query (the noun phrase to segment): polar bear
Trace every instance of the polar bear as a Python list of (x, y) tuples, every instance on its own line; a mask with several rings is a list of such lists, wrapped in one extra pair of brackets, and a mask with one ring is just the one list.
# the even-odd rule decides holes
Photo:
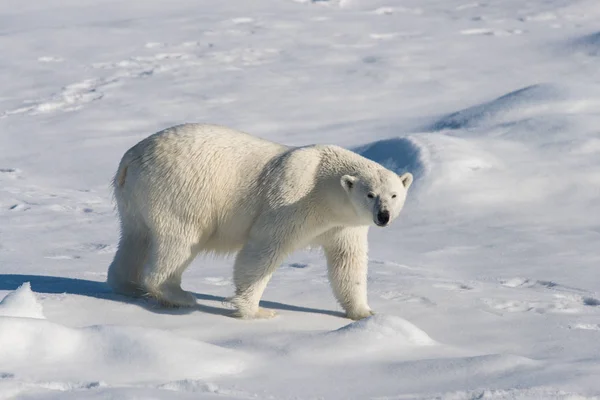
[(202, 124), (182, 124), (153, 134), (129, 149), (122, 158), (113, 182), (114, 194), (120, 221), (120, 240), (117, 251), (108, 271), (107, 282), (116, 293), (127, 295), (150, 295), (166, 306), (195, 306), (196, 296), (181, 289), (182, 273), (200, 252), (219, 253), (237, 253), (233, 270), (235, 294), (231, 299), (237, 316), (243, 318), (268, 318), (275, 315), (274, 311), (259, 308), (259, 302), (267, 284), (278, 265), (292, 252), (305, 247), (320, 246), (324, 251), (328, 265), (328, 274), (333, 293), (349, 318), (356, 320), (373, 314), (367, 302), (367, 234), (370, 225), (387, 226), (397, 217), (403, 207), (413, 177), (409, 172), (400, 176), (379, 164), (335, 145), (313, 145), (302, 147), (289, 147), (221, 126)]

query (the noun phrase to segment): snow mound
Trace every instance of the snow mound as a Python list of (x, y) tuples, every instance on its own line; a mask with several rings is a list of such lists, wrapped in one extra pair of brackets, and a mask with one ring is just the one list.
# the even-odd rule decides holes
[(471, 128), (481, 125), (487, 125), (496, 124), (517, 119), (523, 119), (536, 114), (548, 107), (548, 102), (554, 102), (565, 99), (563, 93), (557, 86), (548, 84), (536, 84), (514, 91), (488, 102), (465, 109), (445, 116), (433, 123), (428, 129), (433, 131), (462, 129)]
[[(593, 163), (598, 153), (597, 132), (590, 123), (582, 124), (581, 120), (595, 114), (600, 104), (597, 95), (584, 85), (577, 84), (566, 86), (562, 83), (533, 85), (507, 94), (496, 99), (443, 117), (428, 128), (432, 130), (416, 138), (429, 155), (427, 187), (429, 191), (418, 197), (422, 208), (426, 205), (440, 212), (445, 207), (451, 209), (457, 206), (453, 201), (470, 207), (469, 212), (485, 214), (495, 208), (496, 212), (524, 216), (528, 218), (542, 218), (549, 213), (540, 211), (539, 205), (551, 198), (555, 204), (563, 203), (560, 212), (554, 213), (553, 219), (562, 218), (572, 225), (581, 209), (592, 207), (597, 194), (588, 189), (597, 185), (599, 175)], [(559, 169), (551, 163), (560, 158), (562, 163)], [(556, 185), (556, 181), (568, 181), (570, 185)], [(570, 168), (576, 170), (577, 174), (565, 172)], [(574, 131), (581, 132), (576, 137), (570, 134)], [(572, 152), (576, 157), (563, 157)], [(586, 224), (585, 219), (579, 219), (580, 223)]]
[(398, 173), (411, 172), (417, 179), (425, 174), (428, 170), (428, 163), (425, 150), (417, 141), (409, 137), (402, 138), (394, 138), (382, 140), (366, 144), (352, 150), (357, 153), (384, 166), (389, 169)]
[(371, 355), (379, 357), (393, 356), (395, 349), (403, 353), (412, 348), (418, 348), (438, 344), (424, 332), (413, 324), (399, 317), (379, 314), (376, 315), (351, 323), (336, 330), (313, 336), (291, 348), (290, 353), (303, 358), (305, 357), (313, 361), (321, 360), (327, 362), (339, 361), (346, 358), (363, 357)]
[(521, 400), (542, 399), (565, 400), (597, 400), (598, 396), (588, 396), (556, 389), (551, 387), (535, 387), (533, 388), (497, 389), (481, 389), (466, 391), (459, 391), (447, 393), (438, 393), (434, 395), (422, 396), (423, 395), (413, 396), (401, 396), (402, 400), (438, 400), (442, 399), (453, 400), (471, 400), (475, 399), (496, 400)]
[[(207, 378), (239, 372), (243, 367), (243, 362), (234, 352), (216, 346), (156, 330), (136, 327), (94, 326), (81, 329), (70, 328), (42, 320), (30, 320), (19, 318), (2, 317), (0, 321), (0, 355), (4, 368), (20, 376), (33, 374), (39, 379), (58, 379), (69, 369), (69, 375), (81, 380), (100, 380), (113, 383), (126, 382), (130, 381), (130, 374), (134, 369), (138, 380), (168, 379)], [(32, 360), (36, 360), (35, 367), (31, 367)], [(60, 372), (55, 368), (60, 365)]]
[(593, 57), (600, 56), (600, 32), (596, 32), (576, 39), (570, 42), (568, 46), (571, 49), (577, 52), (583, 52), (583, 53)]
[(29, 282), (25, 282), (16, 290), (5, 296), (0, 303), (0, 317), (17, 317), (30, 318), (45, 319), (42, 306), (37, 300), (34, 293), (33, 293)]
[(160, 380), (205, 379), (241, 371), (245, 365), (244, 357), (231, 350), (180, 336), (164, 331), (139, 327), (95, 326), (80, 328), (71, 328), (42, 319), (24, 318), (35, 315), (39, 318), (41, 311), (28, 285), (23, 285), (20, 289), (10, 294), (2, 303), (3, 311), (10, 310), (11, 316), (0, 316), (0, 355), (2, 370), (23, 378), (58, 380), (66, 374), (79, 381), (98, 380), (111, 383), (131, 382), (131, 374), (134, 370), (137, 381)]
[[(498, 382), (510, 376), (528, 376), (529, 379), (533, 380), (540, 367), (544, 367), (544, 363), (526, 357), (510, 354), (487, 354), (471, 356), (423, 357), (416, 360), (395, 360), (387, 364), (386, 373), (392, 376), (403, 377), (405, 391), (411, 390), (411, 386), (419, 391), (432, 387), (443, 387), (446, 391), (459, 390), (464, 387), (475, 388), (483, 388), (498, 385)], [(444, 397), (437, 398), (448, 399), (454, 399), (454, 397)], [(470, 397), (474, 399), (486, 397)], [(417, 398), (424, 398), (422, 395)]]
[(367, 341), (373, 339), (378, 340), (388, 338), (392, 340), (397, 344), (423, 346), (435, 344), (435, 342), (423, 331), (411, 323), (399, 317), (377, 314), (373, 316), (351, 323), (328, 334), (331, 337), (335, 337), (339, 339), (349, 338), (353, 340), (358, 339), (363, 341)]
[(432, 155), (429, 167), (432, 177), (432, 182), (438, 182), (445, 185), (453, 185), (483, 171), (500, 167), (502, 163), (492, 153), (481, 147), (479, 143), (475, 141), (470, 141), (459, 137), (435, 133), (424, 135), (420, 138), (421, 143), (428, 148), (428, 152)]

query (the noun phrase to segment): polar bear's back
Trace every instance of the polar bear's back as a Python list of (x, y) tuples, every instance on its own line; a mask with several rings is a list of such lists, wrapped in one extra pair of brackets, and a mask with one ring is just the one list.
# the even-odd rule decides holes
[(168, 174), (169, 179), (180, 177), (186, 180), (201, 180), (204, 184), (213, 186), (213, 191), (220, 188), (226, 190), (232, 184), (236, 190), (245, 183), (257, 179), (265, 165), (273, 158), (287, 150), (285, 146), (225, 127), (215, 125), (193, 124), (184, 124), (167, 129), (148, 137), (128, 151), (130, 157), (139, 160), (139, 169), (157, 178), (156, 174)]
[[(270, 161), (286, 151), (288, 147), (221, 126), (198, 124), (186, 124), (173, 127), (149, 136), (128, 150), (122, 160), (115, 182), (115, 195), (117, 202), (138, 210), (147, 223), (160, 230), (172, 230), (173, 227), (162, 227), (161, 224), (183, 223), (204, 232), (209, 232), (214, 241), (225, 246), (224, 251), (230, 250), (226, 243), (237, 244), (241, 241), (260, 207), (260, 179), (265, 167)], [(125, 177), (120, 183), (119, 174)]]

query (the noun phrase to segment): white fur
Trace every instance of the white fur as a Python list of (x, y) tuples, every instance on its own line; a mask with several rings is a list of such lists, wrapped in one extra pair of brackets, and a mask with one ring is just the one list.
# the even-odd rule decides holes
[(235, 295), (232, 300), (241, 318), (272, 317), (274, 312), (259, 308), (259, 301), (272, 274), (289, 253), (310, 245), (322, 246), (326, 255), (333, 292), (349, 318), (360, 319), (373, 314), (367, 303), (367, 232), (381, 210), (389, 210), (390, 222), (401, 212), (412, 177), (409, 173), (399, 176), (376, 163), (338, 146), (321, 145), (293, 148), (267, 141), (222, 126), (187, 124), (170, 128), (145, 138), (125, 153), (114, 180), (115, 195), (121, 224), (121, 237), (118, 250), (108, 272), (108, 282), (115, 292), (128, 295), (148, 294), (167, 306), (191, 306), (197, 303), (192, 294), (181, 289), (181, 275), (199, 252), (228, 253), (237, 252), (234, 268)]

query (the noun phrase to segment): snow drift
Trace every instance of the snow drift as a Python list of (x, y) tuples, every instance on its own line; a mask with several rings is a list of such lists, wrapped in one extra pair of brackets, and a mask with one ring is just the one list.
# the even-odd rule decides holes
[(336, 330), (311, 336), (290, 346), (288, 350), (293, 358), (312, 362), (325, 363), (339, 362), (344, 360), (378, 356), (382, 358), (403, 356), (415, 349), (426, 346), (432, 346), (437, 344), (426, 333), (407, 320), (394, 316), (377, 314), (368, 318), (348, 324)]
[(41, 308), (29, 286), (25, 284), (16, 291), (8, 294), (0, 304), (0, 371), (7, 371), (21, 378), (29, 376), (47, 380), (58, 379), (66, 374), (77, 380), (85, 381), (93, 380), (116, 383), (131, 382), (131, 375), (134, 370), (137, 381), (187, 379), (185, 378), (204, 379), (241, 372), (246, 364), (245, 357), (231, 350), (183, 337), (161, 330), (131, 326), (93, 326), (82, 328), (70, 328), (44, 319)]

